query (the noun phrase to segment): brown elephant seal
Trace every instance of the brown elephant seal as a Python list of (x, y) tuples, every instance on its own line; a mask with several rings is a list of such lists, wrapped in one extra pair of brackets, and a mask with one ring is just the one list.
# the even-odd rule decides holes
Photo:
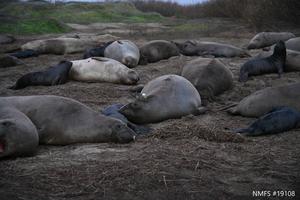
[(132, 68), (138, 65), (140, 57), (140, 53), (138, 47), (132, 42), (128, 40), (119, 40), (115, 41), (106, 47), (104, 51), (104, 56), (118, 61), (130, 68)]
[(220, 94), (227, 90), (231, 89), (233, 86), (233, 75), (231, 71), (221, 62), (217, 59), (205, 58), (198, 58), (187, 63), (183, 68), (181, 75), (191, 82), (195, 87), (198, 91), (203, 101), (206, 100), (212, 101), (215, 97), (215, 96)]
[(275, 44), (280, 41), (286, 41), (292, 38), (296, 37), (293, 33), (287, 32), (261, 32), (254, 36), (250, 41), (247, 47), (249, 49), (257, 49), (266, 47), (271, 46), (274, 44)]
[(122, 114), (130, 121), (137, 124), (154, 123), (173, 118), (179, 118), (185, 115), (194, 114), (199, 114), (204, 111), (201, 105), (201, 99), (199, 94), (195, 87), (185, 78), (177, 75), (165, 75), (154, 79), (147, 83), (141, 92), (140, 96), (134, 101), (122, 107), (119, 111)]
[(187, 42), (180, 43), (174, 42), (177, 46), (179, 49), (181, 54), (188, 56), (207, 56), (211, 55), (217, 57), (246, 57), (250, 56), (246, 51), (240, 48), (236, 47), (232, 45), (220, 43), (212, 42), (203, 42), (189, 41), (185, 41)]
[(59, 55), (76, 53), (83, 52), (87, 49), (93, 47), (97, 45), (94, 41), (75, 38), (51, 38), (53, 39), (38, 40), (32, 41), (25, 44), (21, 46), (22, 51), (23, 50), (32, 50), (36, 51), (41, 54), (57, 54)]
[(246, 97), (235, 107), (228, 110), (229, 113), (234, 114), (238, 114), (247, 117), (259, 117), (269, 112), (273, 109), (280, 106), (286, 106), (294, 108), (300, 111), (300, 82), (295, 83), (276, 87), (271, 87), (260, 90)]
[(295, 37), (297, 38), (292, 38), (286, 41), (285, 44), (287, 49), (295, 51), (299, 51), (300, 53), (300, 37)]
[(0, 44), (8, 44), (12, 43), (16, 40), (13, 36), (9, 35), (0, 35)]
[(171, 57), (180, 55), (179, 50), (175, 44), (171, 42), (164, 40), (153, 40), (140, 47), (140, 53), (141, 55), (139, 64), (144, 65), (145, 65), (148, 63), (152, 63), (157, 62), (164, 59), (167, 59)]
[(16, 84), (9, 88), (15, 90), (22, 89), (28, 86), (39, 86), (37, 85), (49, 86), (58, 85), (66, 83), (68, 79), (69, 72), (72, 66), (72, 63), (68, 61), (62, 61), (56, 65), (49, 68), (43, 71), (35, 72), (30, 73), (26, 74), (17, 80)]
[[(284, 72), (289, 72), (300, 71), (300, 52), (286, 49), (286, 59), (285, 63)], [(272, 55), (272, 51), (262, 51), (255, 57), (258, 58), (264, 58), (268, 57)]]
[(273, 73), (277, 72), (280, 78), (284, 70), (286, 59), (286, 49), (285, 44), (283, 41), (279, 41), (276, 45), (275, 47), (272, 55), (268, 57), (264, 58), (258, 58), (252, 59), (248, 61), (244, 64), (242, 66), (240, 69), (239, 81), (241, 82), (245, 82), (247, 81), (249, 76), (258, 75), (269, 73)]
[(136, 71), (130, 69), (121, 63), (115, 60), (109, 58), (99, 57), (93, 57), (88, 59), (72, 61), (73, 64), (69, 74), (69, 77), (74, 80), (88, 82), (107, 82), (125, 84), (135, 84), (139, 81), (139, 77)]
[[(16, 153), (21, 154), (24, 149), (22, 145), (26, 146), (30, 143), (36, 144), (36, 139), (32, 140), (29, 138), (34, 138), (35, 132), (38, 132), (39, 144), (64, 145), (76, 143), (93, 143), (108, 142), (127, 143), (133, 140), (135, 136), (134, 132), (119, 120), (108, 117), (94, 111), (88, 107), (81, 103), (72, 99), (63, 97), (47, 95), (40, 96), (26, 96), (4, 97), (0, 97), (0, 108), (6, 110), (5, 115), (1, 114), (0, 122), (8, 121), (13, 122), (11, 128), (5, 124), (0, 126), (0, 139), (2, 148), (0, 153), (0, 157), (4, 156), (12, 155)], [(5, 153), (8, 148), (9, 152)], [(19, 138), (20, 135), (24, 138)]]
[(0, 55), (0, 68), (4, 68), (11, 67), (24, 64), (22, 61), (17, 58), (16, 57), (4, 54)]

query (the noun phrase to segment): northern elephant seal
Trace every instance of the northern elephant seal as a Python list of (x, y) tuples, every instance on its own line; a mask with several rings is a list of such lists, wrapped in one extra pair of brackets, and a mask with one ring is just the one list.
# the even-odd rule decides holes
[(27, 156), (31, 155), (35, 152), (37, 147), (39, 143), (39, 138), (37, 130), (35, 126), (32, 122), (26, 115), (15, 108), (9, 106), (5, 106), (0, 103), (0, 114), (1, 112), (0, 121), (0, 158), (8, 156)]
[(28, 86), (36, 86), (40, 85), (47, 86), (58, 85), (66, 83), (68, 79), (69, 72), (72, 66), (72, 63), (68, 61), (63, 61), (58, 64), (49, 68), (44, 71), (34, 72), (26, 74), (17, 80), (16, 84), (9, 89), (13, 89), (15, 90), (19, 89), (22, 89)]
[(165, 40), (153, 40), (140, 47), (140, 51), (141, 57), (140, 55), (140, 60), (139, 64), (144, 65), (148, 63), (152, 63), (157, 62), (161, 60), (170, 58), (171, 57), (180, 55), (179, 50), (175, 44)]
[(145, 126), (139, 125), (137, 125), (127, 120), (127, 118), (122, 114), (118, 111), (125, 105), (121, 104), (114, 104), (112, 105), (107, 107), (103, 110), (101, 112), (103, 115), (118, 119), (122, 121), (124, 123), (137, 134), (145, 134), (150, 132), (151, 130), (151, 129)]
[(121, 63), (115, 60), (109, 58), (97, 57), (88, 58), (88, 59), (72, 61), (73, 64), (69, 74), (69, 77), (74, 80), (80, 81), (91, 82), (106, 82), (126, 84), (135, 84), (139, 81), (139, 77), (136, 71), (130, 69)]
[(236, 47), (232, 45), (219, 43), (215, 42), (203, 42), (189, 41), (185, 41), (187, 42), (180, 43), (174, 42), (177, 46), (182, 54), (188, 56), (204, 56), (211, 55), (217, 57), (246, 57), (250, 56), (246, 51), (240, 48)]
[(292, 38), (288, 40), (285, 42), (286, 48), (291, 50), (298, 51), (300, 52), (300, 37), (296, 37), (298, 38)]
[(210, 101), (214, 99), (216, 95), (220, 94), (227, 90), (231, 89), (233, 86), (233, 75), (231, 71), (221, 62), (217, 59), (205, 58), (198, 58), (187, 63), (183, 68), (181, 75), (191, 82), (195, 87), (198, 91), (200, 95), (202, 100), (208, 100)]
[(283, 132), (288, 131), (294, 128), (299, 128), (300, 126), (300, 112), (292, 108), (286, 107), (280, 107), (274, 109), (265, 115), (261, 116), (260, 118), (256, 120), (247, 128), (246, 128), (235, 130), (235, 132), (240, 133), (247, 136), (255, 136), (267, 134), (274, 134)]
[(261, 32), (254, 36), (250, 41), (247, 47), (249, 49), (257, 49), (267, 47), (277, 43), (277, 42), (281, 41), (285, 41), (290, 39), (296, 37), (293, 33), (287, 32)]
[[(284, 70), (285, 72), (289, 72), (300, 71), (300, 52), (286, 49), (286, 58)], [(258, 58), (265, 58), (272, 55), (272, 51), (262, 51), (255, 57)]]
[[(12, 122), (12, 126), (0, 125), (0, 135), (1, 148), (0, 157), (23, 153), (25, 146), (29, 146), (30, 142), (34, 146), (36, 146), (36, 138), (35, 134), (37, 131), (40, 144), (63, 145), (78, 143), (88, 143), (111, 142), (125, 143), (133, 141), (135, 133), (119, 120), (104, 116), (92, 110), (88, 107), (81, 103), (72, 99), (63, 97), (47, 95), (39, 96), (26, 96), (4, 97), (0, 97), (0, 110), (5, 109), (5, 113), (0, 115), (0, 122)], [(28, 147), (30, 151), (32, 147)]]
[(259, 117), (269, 112), (273, 109), (282, 106), (286, 106), (294, 108), (300, 111), (300, 82), (295, 83), (276, 87), (271, 87), (260, 90), (242, 99), (237, 106), (228, 110), (229, 113), (239, 115), (237, 114), (247, 117)]
[(276, 45), (275, 47), (272, 55), (268, 57), (264, 58), (259, 58), (251, 59), (241, 66), (240, 70), (239, 81), (243, 82), (247, 81), (249, 76), (258, 75), (269, 73), (273, 73), (277, 72), (280, 78), (283, 72), (285, 67), (286, 57), (286, 49), (285, 45), (283, 41), (279, 41)]
[(94, 41), (75, 38), (51, 38), (53, 39), (38, 40), (32, 41), (25, 44), (21, 46), (22, 51), (23, 50), (33, 50), (38, 52), (41, 54), (57, 54), (59, 55), (77, 53), (82, 52), (89, 48), (93, 47), (97, 45)]
[(17, 58), (24, 58), (35, 57), (39, 56), (39, 53), (37, 51), (33, 50), (22, 50), (24, 51), (19, 51), (12, 53), (8, 54), (11, 56), (13, 56)]
[(204, 111), (201, 105), (201, 99), (199, 94), (195, 87), (185, 78), (177, 75), (165, 75), (154, 79), (147, 83), (141, 92), (140, 96), (134, 101), (122, 107), (119, 112), (124, 115), (129, 121), (140, 124), (160, 122), (161, 121), (173, 118), (179, 118), (185, 115), (194, 114), (199, 114)]
[(0, 55), (0, 68), (12, 67), (17, 65), (21, 65), (24, 64), (22, 61), (17, 58), (13, 56), (2, 54), (4, 55)]
[(89, 49), (86, 50), (83, 56), (83, 59), (86, 59), (92, 57), (104, 57), (104, 52), (107, 46), (108, 46), (115, 41), (111, 41), (106, 43), (105, 43), (97, 47)]
[(105, 48), (104, 52), (104, 56), (118, 61), (122, 63), (127, 66), (127, 67), (132, 68), (138, 65), (140, 57), (140, 53), (138, 47), (132, 42), (128, 40), (118, 40), (113, 42)]

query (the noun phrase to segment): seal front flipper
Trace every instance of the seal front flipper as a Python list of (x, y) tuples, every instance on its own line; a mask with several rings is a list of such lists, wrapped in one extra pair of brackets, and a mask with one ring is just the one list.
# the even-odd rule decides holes
[(205, 114), (208, 110), (208, 108), (201, 106), (197, 108), (192, 114), (196, 116), (198, 115)]

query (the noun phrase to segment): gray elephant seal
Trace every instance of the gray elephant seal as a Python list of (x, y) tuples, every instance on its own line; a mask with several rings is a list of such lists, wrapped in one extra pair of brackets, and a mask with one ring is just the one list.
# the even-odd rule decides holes
[(203, 42), (187, 41), (183, 43), (180, 43), (174, 42), (177, 46), (182, 54), (188, 56), (204, 56), (211, 55), (217, 57), (238, 57), (236, 56), (243, 57), (250, 56), (246, 51), (240, 48), (236, 47), (232, 45), (213, 42)]
[(124, 115), (125, 115), (128, 120), (134, 123), (142, 124), (159, 122), (165, 120), (173, 118), (179, 118), (185, 115), (194, 114), (199, 114), (204, 111), (201, 105), (201, 99), (199, 94), (195, 87), (186, 79), (180, 76), (174, 75), (165, 75), (154, 79), (147, 83), (141, 92), (141, 95), (134, 101), (128, 104), (121, 108), (119, 112)]
[(26, 74), (17, 80), (16, 84), (9, 89), (13, 89), (15, 90), (19, 89), (22, 89), (28, 86), (39, 86), (37, 85), (49, 86), (58, 85), (66, 83), (68, 80), (68, 75), (70, 70), (72, 66), (72, 63), (68, 61), (61, 61), (60, 63), (47, 69), (44, 71), (34, 72)]
[(247, 128), (239, 129), (234, 132), (240, 133), (247, 136), (256, 136), (268, 134), (274, 134), (283, 132), (288, 131), (295, 128), (299, 128), (300, 126), (300, 112), (292, 108), (286, 107), (280, 107), (274, 109), (265, 115), (256, 120)]
[(147, 43), (140, 48), (140, 52), (141, 56), (139, 64), (144, 65), (151, 63), (157, 62), (161, 60), (170, 58), (171, 57), (180, 55), (179, 50), (175, 44), (165, 40), (154, 40)]
[(140, 57), (140, 53), (138, 47), (132, 42), (128, 40), (119, 40), (115, 41), (106, 47), (104, 51), (104, 56), (118, 61), (130, 68), (132, 68), (138, 65)]
[(233, 86), (233, 75), (231, 71), (221, 62), (217, 59), (205, 58), (198, 58), (187, 63), (183, 68), (181, 75), (191, 82), (195, 86), (198, 91), (200, 95), (202, 100), (207, 100), (212, 101), (215, 97), (215, 96), (220, 94), (227, 90), (231, 89)]
[(298, 38), (292, 38), (288, 40), (285, 42), (286, 48), (291, 50), (298, 51), (300, 52), (300, 37), (296, 37)]
[(37, 130), (35, 126), (29, 118), (25, 114), (21, 112), (17, 109), (12, 107), (3, 106), (0, 102), (0, 111), (1, 115), (0, 120), (0, 158), (8, 156), (28, 156), (34, 154), (39, 143), (39, 138)]
[(241, 82), (245, 82), (247, 81), (249, 76), (258, 75), (269, 73), (273, 73), (277, 72), (280, 78), (284, 70), (286, 58), (286, 49), (285, 45), (283, 41), (279, 41), (275, 46), (273, 54), (270, 56), (265, 58), (261, 58), (253, 59), (248, 61), (244, 64), (242, 66), (240, 69), (239, 81)]
[(0, 55), (0, 68), (12, 67), (17, 65), (21, 65), (24, 64), (22, 61), (17, 58), (13, 56), (6, 55), (4, 54), (5, 55)]
[(88, 59), (72, 61), (73, 64), (69, 74), (69, 77), (74, 80), (88, 82), (107, 82), (125, 84), (135, 84), (139, 81), (139, 77), (136, 71), (130, 69), (121, 63), (115, 60), (108, 58), (97, 57), (88, 58)]
[[(41, 96), (26, 96), (4, 97), (0, 97), (0, 109), (6, 109), (5, 115), (1, 115), (0, 122), (11, 121), (13, 126), (0, 125), (0, 138), (2, 150), (0, 157), (23, 153), (24, 148), (29, 151), (36, 146), (36, 139), (32, 140), (29, 138), (35, 138), (34, 134), (37, 132), (40, 144), (65, 145), (75, 143), (87, 143), (110, 142), (126, 143), (132, 141), (135, 135), (133, 131), (120, 121), (100, 114), (92, 110), (83, 104), (75, 100), (63, 97), (47, 95)], [(23, 139), (18, 137), (23, 135)], [(32, 146), (28, 144), (33, 143)]]
[(299, 111), (300, 111), (300, 82), (295, 83), (276, 87), (271, 87), (260, 90), (246, 97), (241, 101), (239, 103), (236, 107), (232, 108), (227, 111), (231, 114), (240, 115), (247, 117), (259, 117), (269, 112), (273, 109), (277, 107), (284, 106), (292, 107)]
[[(284, 72), (289, 72), (300, 71), (300, 52), (286, 49), (286, 59), (285, 63)], [(272, 55), (272, 51), (262, 51), (255, 57), (258, 58), (264, 58), (268, 57)]]
[(274, 44), (275, 44), (280, 41), (286, 41), (292, 38), (296, 37), (293, 33), (287, 32), (261, 32), (254, 36), (250, 41), (247, 47), (249, 49), (257, 49), (266, 47), (271, 46)]
[(36, 51), (41, 54), (57, 54), (59, 55), (76, 53), (83, 52), (87, 49), (93, 47), (97, 45), (94, 41), (75, 38), (51, 38), (53, 39), (38, 40), (32, 41), (25, 44), (21, 46), (22, 51), (23, 50), (32, 50)]

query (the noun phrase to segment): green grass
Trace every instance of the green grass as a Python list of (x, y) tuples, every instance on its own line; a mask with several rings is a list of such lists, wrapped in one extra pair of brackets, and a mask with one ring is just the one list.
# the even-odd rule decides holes
[[(116, 22), (137, 23), (158, 22), (163, 20), (162, 16), (156, 13), (144, 13), (138, 10), (130, 3), (106, 3), (96, 4), (80, 3), (60, 4), (52, 5), (54, 4), (11, 3), (10, 4), (6, 4), (0, 8), (0, 15), (10, 16), (10, 20), (1, 20), (0, 29), (0, 33), (25, 34), (61, 33), (69, 31), (68, 27), (62, 24), (67, 23), (73, 23), (86, 24), (98, 22)], [(12, 18), (16, 20), (11, 20)]]
[(192, 32), (205, 31), (209, 29), (209, 25), (207, 24), (198, 23), (200, 24), (192, 23), (186, 23), (188, 24), (184, 24), (176, 25), (173, 29), (174, 31), (183, 32), (187, 32), (185, 31)]

